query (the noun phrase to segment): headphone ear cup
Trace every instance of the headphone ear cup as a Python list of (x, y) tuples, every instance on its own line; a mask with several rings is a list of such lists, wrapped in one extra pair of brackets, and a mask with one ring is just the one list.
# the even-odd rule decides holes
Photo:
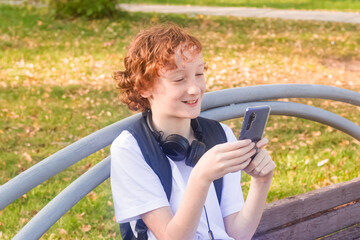
[(193, 140), (191, 144), (188, 155), (185, 161), (186, 165), (193, 167), (195, 166), (195, 165), (201, 157), (205, 152), (206, 151), (206, 147), (204, 143), (196, 140)]
[(162, 143), (161, 146), (164, 153), (173, 160), (175, 161), (179, 161), (184, 160), (187, 156), (188, 151), (189, 147), (190, 147), (187, 139), (180, 135), (175, 134), (171, 134), (173, 135), (169, 135)]

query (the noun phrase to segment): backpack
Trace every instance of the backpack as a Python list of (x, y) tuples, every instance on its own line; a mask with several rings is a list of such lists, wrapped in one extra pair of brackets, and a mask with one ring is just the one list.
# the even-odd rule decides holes
[[(172, 173), (170, 163), (168, 159), (161, 149), (151, 130), (146, 122), (146, 114), (143, 114), (143, 117), (136, 121), (127, 129), (135, 138), (147, 163), (158, 176), (166, 194), (168, 201), (170, 200), (172, 185)], [(197, 120), (203, 135), (202, 141), (206, 147), (206, 151), (218, 144), (227, 142), (227, 137), (220, 123), (214, 120), (198, 117)], [(123, 240), (148, 240), (147, 231), (148, 229), (142, 219), (136, 221), (135, 230), (138, 236), (136, 237), (132, 230), (129, 222), (120, 224), (120, 233)], [(223, 180), (224, 179), (220, 178), (213, 182), (218, 200), (220, 205)]]

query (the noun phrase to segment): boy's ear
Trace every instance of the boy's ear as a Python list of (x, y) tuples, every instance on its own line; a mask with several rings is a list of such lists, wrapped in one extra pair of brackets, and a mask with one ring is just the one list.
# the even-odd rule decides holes
[(152, 94), (151, 95), (151, 90), (150, 89), (148, 90), (144, 90), (140, 92), (141, 97), (146, 98), (150, 98)]

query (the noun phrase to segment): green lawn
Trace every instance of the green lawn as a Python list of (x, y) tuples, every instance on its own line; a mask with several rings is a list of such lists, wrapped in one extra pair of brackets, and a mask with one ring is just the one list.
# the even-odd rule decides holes
[[(117, 98), (117, 93), (110, 74), (121, 67), (127, 44), (138, 31), (154, 24), (170, 21), (180, 24), (200, 39), (204, 46), (204, 57), (209, 67), (207, 74), (208, 91), (227, 88), (262, 84), (293, 83), (327, 84), (360, 92), (360, 71), (356, 67), (360, 59), (360, 25), (336, 23), (245, 18), (195, 16), (163, 14), (123, 13), (111, 20), (55, 20), (42, 9), (15, 7), (0, 4), (0, 185), (4, 183), (26, 169), (73, 142), (101, 128), (132, 114)], [(271, 140), (268, 148), (277, 165), (273, 182), (268, 198), (269, 202), (358, 177), (360, 142), (332, 128), (306, 120), (271, 115), (265, 135)], [(44, 235), (43, 239), (115, 239), (119, 234), (118, 226), (113, 219), (113, 209), (109, 181), (106, 181), (77, 204)], [(0, 239), (9, 239), (50, 200), (75, 179), (109, 154), (108, 147), (71, 167), (32, 190), (0, 212)], [(290, 99), (299, 102), (325, 108), (360, 124), (359, 107), (331, 101), (321, 101), (313, 99), (300, 100)], [(242, 119), (227, 122), (238, 135)], [(246, 195), (249, 185), (249, 178), (243, 173), (243, 187)]]
[(197, 5), (210, 6), (233, 7), (249, 7), (264, 8), (287, 9), (294, 9), (317, 10), (324, 10), (347, 11), (353, 11), (358, 12), (360, 9), (360, 1), (356, 0), (321, 0), (317, 1), (307, 0), (245, 0), (218, 0), (214, 1), (210, 0), (149, 0), (121, 0), (118, 2), (125, 3), (154, 4), (182, 5)]

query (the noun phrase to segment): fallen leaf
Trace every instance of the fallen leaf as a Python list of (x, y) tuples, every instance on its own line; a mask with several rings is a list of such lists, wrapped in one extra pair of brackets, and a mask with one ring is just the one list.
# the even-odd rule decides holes
[(319, 167), (322, 166), (328, 162), (329, 160), (330, 159), (325, 159), (317, 163), (318, 168)]
[(87, 232), (91, 230), (91, 225), (84, 225), (80, 228), (82, 232)]
[(314, 131), (316, 132), (312, 132), (312, 136), (315, 137), (317, 137), (321, 135), (321, 132), (319, 131)]
[(68, 233), (65, 229), (61, 228), (57, 230), (60, 231), (58, 232), (62, 235), (67, 235)]
[(22, 224), (28, 221), (28, 218), (20, 218), (19, 222)]
[(71, 177), (66, 177), (62, 179), (63, 181), (67, 182), (71, 180)]
[(88, 198), (94, 201), (97, 199), (97, 194), (96, 193), (92, 191), (93, 192), (91, 192), (88, 194)]
[(80, 213), (82, 214), (76, 214), (76, 216), (78, 219), (82, 219), (82, 218), (85, 214), (85, 212)]
[(105, 47), (113, 46), (112, 45), (114, 44), (114, 40), (111, 41), (102, 43), (104, 44), (102, 45)]
[(112, 237), (116, 237), (116, 232), (112, 233), (109, 233), (107, 236), (108, 238)]
[(33, 160), (30, 155), (26, 152), (24, 153), (23, 154), (23, 155), (25, 158), (29, 163), (33, 161)]

